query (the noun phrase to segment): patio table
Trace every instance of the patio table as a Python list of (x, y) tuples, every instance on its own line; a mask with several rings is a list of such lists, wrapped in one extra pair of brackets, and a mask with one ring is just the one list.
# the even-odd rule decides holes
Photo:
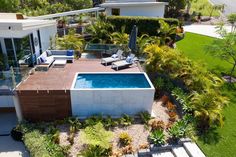
[(61, 60), (55, 60), (53, 63), (53, 68), (57, 68), (64, 67), (66, 65), (67, 61), (68, 60), (59, 59)]

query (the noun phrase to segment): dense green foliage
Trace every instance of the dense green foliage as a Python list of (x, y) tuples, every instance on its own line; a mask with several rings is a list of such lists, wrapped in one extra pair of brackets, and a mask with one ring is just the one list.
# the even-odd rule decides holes
[[(221, 39), (215, 39), (211, 44), (206, 47), (207, 52), (208, 52), (213, 56), (226, 61), (227, 62), (232, 65), (232, 67), (229, 75), (232, 76), (235, 71), (236, 65), (236, 32), (225, 33), (223, 33), (227, 31), (225, 30), (220, 30), (221, 33), (223, 38)], [(231, 81), (231, 76), (230, 78), (230, 83)]]
[(168, 2), (168, 4), (166, 8), (165, 16), (168, 17), (174, 17), (176, 18), (180, 16), (181, 12), (181, 10), (184, 10), (186, 5), (186, 0), (159, 0), (163, 2)]
[(24, 137), (23, 141), (24, 140), (25, 145), (30, 153), (31, 156), (34, 157), (63, 157), (64, 155), (62, 148), (51, 141), (50, 137), (47, 135), (42, 134), (39, 130), (35, 130), (30, 132), (25, 133)]
[(97, 124), (93, 126), (89, 126), (82, 130), (81, 134), (81, 138), (85, 144), (93, 146), (98, 146), (102, 148), (107, 149), (110, 147), (110, 142), (113, 135), (112, 136), (112, 132), (108, 131), (105, 130), (102, 124), (103, 123), (97, 123)]
[[(228, 106), (224, 109), (223, 114), (225, 118), (224, 126), (216, 130), (212, 130), (198, 140), (197, 142), (206, 155), (210, 157), (231, 157), (235, 155), (236, 138), (235, 134), (236, 118), (235, 114), (236, 110), (236, 95), (235, 91), (236, 89), (235, 85), (230, 85), (229, 87), (226, 83), (220, 90), (226, 95), (230, 98), (230, 102)], [(210, 37), (189, 33), (187, 33), (184, 40), (177, 43), (178, 48), (187, 56), (193, 60), (201, 62), (201, 64), (205, 64), (208, 69), (220, 75), (220, 71), (230, 71), (231, 67), (230, 64), (223, 60), (216, 58), (205, 52), (205, 45), (211, 43), (214, 39)]]
[(157, 145), (161, 145), (165, 143), (165, 136), (163, 130), (162, 130), (156, 129), (158, 130), (153, 130), (155, 131), (151, 132), (150, 137), (150, 139), (153, 143), (153, 144)]
[(187, 87), (191, 102), (191, 107), (193, 111), (194, 116), (197, 117), (199, 130), (204, 131), (208, 130), (210, 127), (215, 126), (222, 125), (223, 118), (221, 114), (222, 109), (227, 103), (227, 99), (221, 94), (219, 90), (222, 85), (223, 81), (218, 77), (210, 72), (203, 66), (197, 63), (190, 60), (175, 49), (171, 49), (167, 47), (160, 47), (157, 45), (150, 45), (146, 47), (145, 51), (148, 55), (147, 64), (146, 68), (149, 73), (161, 73), (169, 77), (174, 80), (177, 80), (183, 83), (185, 87)]
[(67, 50), (69, 49), (81, 51), (83, 50), (84, 41), (83, 38), (80, 38), (75, 35), (75, 30), (73, 29), (69, 31), (68, 35), (66, 35), (60, 38), (57, 38), (56, 45), (57, 49)]
[(114, 30), (118, 31), (119, 32), (121, 31), (124, 24), (125, 24), (125, 33), (131, 34), (130, 33), (134, 25), (136, 25), (138, 28), (138, 34), (141, 35), (146, 34), (152, 36), (158, 35), (159, 34), (158, 30), (160, 29), (160, 20), (162, 20), (169, 24), (171, 26), (178, 26), (179, 22), (177, 19), (167, 18), (166, 19), (160, 18), (138, 17), (120, 16), (108, 16), (106, 20), (114, 26)]
[(49, 14), (62, 12), (66, 11), (75, 10), (92, 7), (92, 0), (66, 0), (62, 1), (58, 0), (0, 0), (0, 12), (20, 12), (26, 14), (24, 15), (35, 16)]

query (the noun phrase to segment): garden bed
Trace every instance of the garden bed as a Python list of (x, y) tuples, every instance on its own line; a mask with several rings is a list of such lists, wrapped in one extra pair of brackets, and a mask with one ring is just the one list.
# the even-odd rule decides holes
[[(50, 154), (52, 156), (59, 153), (54, 153), (58, 150), (60, 150), (60, 154), (71, 157), (77, 157), (81, 153), (95, 147), (91, 147), (91, 143), (86, 143), (84, 136), (86, 131), (94, 129), (94, 137), (104, 136), (105, 134), (109, 134), (110, 138), (108, 143), (110, 147), (105, 149), (101, 152), (108, 151), (108, 155), (101, 154), (104, 156), (121, 156), (125, 154), (131, 154), (136, 153), (140, 150), (150, 148), (150, 145), (154, 144), (159, 146), (168, 144), (168, 142), (173, 142), (171, 139), (173, 135), (177, 139), (184, 136), (183, 134), (179, 135), (170, 134), (171, 127), (178, 123), (179, 118), (175, 109), (175, 105), (168, 101), (164, 104), (160, 101), (154, 101), (153, 110), (153, 117), (146, 112), (141, 112), (134, 118), (127, 115), (123, 115), (123, 117), (117, 119), (113, 119), (110, 117), (94, 116), (87, 118), (89, 119), (81, 120), (73, 117), (60, 121), (56, 121), (52, 123), (28, 124), (22, 129), (25, 135), (23, 139), (25, 141), (32, 141), (32, 139), (27, 139), (27, 137), (45, 137), (38, 142), (43, 141), (42, 145), (48, 145), (45, 143), (53, 144), (52, 151), (44, 147), (40, 148), (34, 148), (41, 144), (39, 144), (32, 147), (29, 142), (26, 146), (31, 154), (31, 155), (38, 154), (37, 150), (43, 149), (43, 153)], [(174, 118), (170, 116), (170, 111), (171, 113), (175, 110)], [(101, 137), (100, 142), (103, 143), (103, 138), (107, 138), (106, 137)], [(100, 130), (94, 128), (92, 127), (100, 127)], [(95, 141), (95, 146), (97, 146), (97, 141)], [(94, 151), (98, 151), (97, 149), (89, 151)], [(89, 136), (92, 134), (88, 134), (85, 136)], [(99, 137), (98, 139), (98, 145), (99, 143)], [(156, 135), (153, 133), (156, 132)], [(101, 127), (103, 128), (101, 131)]]

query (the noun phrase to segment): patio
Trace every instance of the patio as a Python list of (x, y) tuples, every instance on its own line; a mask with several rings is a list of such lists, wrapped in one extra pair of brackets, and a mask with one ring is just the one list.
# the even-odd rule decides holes
[[(77, 72), (118, 72), (110, 68), (112, 66), (105, 66), (100, 63), (100, 59), (81, 59), (73, 61), (75, 63), (66, 63), (65, 67), (59, 68), (50, 67), (49, 71), (36, 71), (31, 75), (17, 87), (16, 91), (18, 96), (23, 116), (25, 119), (33, 121), (49, 121), (57, 119), (64, 119), (64, 118), (72, 115), (70, 89), (72, 85), (73, 80)], [(141, 72), (141, 68), (139, 64), (134, 64), (128, 68), (117, 71), (119, 72)]]
[[(111, 66), (106, 66), (102, 65), (100, 59), (78, 59), (80, 60), (75, 60), (74, 63), (67, 63), (65, 67), (63, 68), (55, 68), (51, 67), (48, 71), (44, 72), (36, 72), (32, 75), (28, 76), (30, 77), (24, 81), (17, 87), (17, 91), (26, 90), (68, 90), (71, 88), (72, 82), (76, 73), (79, 72), (117, 72), (116, 70), (111, 69)], [(133, 72), (138, 72), (142, 71), (141, 67), (138, 65), (133, 65), (131, 67), (119, 70), (118, 72)]]

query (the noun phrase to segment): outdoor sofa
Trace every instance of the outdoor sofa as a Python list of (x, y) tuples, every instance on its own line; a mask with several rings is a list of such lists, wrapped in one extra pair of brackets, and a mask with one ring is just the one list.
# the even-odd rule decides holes
[(67, 60), (67, 62), (71, 62), (71, 64), (74, 60), (74, 51), (72, 50), (47, 50), (41, 54), (37, 59), (37, 63), (38, 65), (36, 69), (37, 71), (37, 68), (40, 69), (40, 66), (43, 67), (44, 70), (46, 70), (52, 65), (55, 60)]

